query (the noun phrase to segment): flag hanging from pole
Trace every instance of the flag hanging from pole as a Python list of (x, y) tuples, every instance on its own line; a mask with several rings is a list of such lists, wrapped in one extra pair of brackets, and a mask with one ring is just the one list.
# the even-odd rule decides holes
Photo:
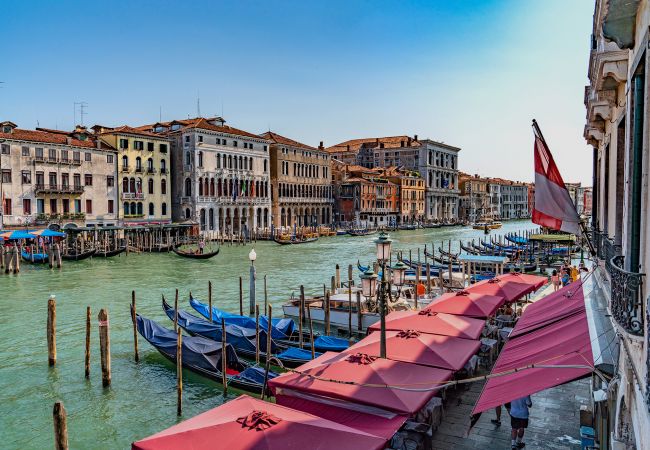
[(533, 223), (556, 230), (576, 234), (580, 234), (580, 221), (576, 209), (539, 127), (536, 121), (533, 121), (533, 128), (535, 136), (534, 152), (535, 182), (535, 199), (532, 215)]

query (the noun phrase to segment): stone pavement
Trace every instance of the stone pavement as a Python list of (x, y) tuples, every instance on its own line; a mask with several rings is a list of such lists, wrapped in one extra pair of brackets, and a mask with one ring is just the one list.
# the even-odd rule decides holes
[[(549, 449), (555, 450), (566, 449), (580, 449), (579, 422), (580, 405), (589, 405), (589, 380), (585, 379), (554, 388), (532, 395), (533, 406), (530, 411), (529, 426), (525, 434), (526, 450)], [(494, 410), (484, 412), (477, 423), (467, 436), (471, 411), (483, 387), (484, 382), (476, 382), (458, 390), (450, 389), (446, 400), (443, 421), (433, 436), (432, 448), (436, 450), (502, 449), (507, 450), (511, 449), (510, 432), (510, 418), (504, 407), (502, 411), (501, 426), (497, 428), (490, 420), (495, 418)]]

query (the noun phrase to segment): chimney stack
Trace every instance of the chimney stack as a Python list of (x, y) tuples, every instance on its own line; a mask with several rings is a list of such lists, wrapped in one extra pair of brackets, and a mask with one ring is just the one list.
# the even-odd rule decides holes
[(414, 140), (417, 141), (418, 140), (418, 136), (416, 133), (414, 136)]
[(319, 148), (321, 150), (325, 149), (324, 148), (324, 146), (323, 141), (320, 141)]

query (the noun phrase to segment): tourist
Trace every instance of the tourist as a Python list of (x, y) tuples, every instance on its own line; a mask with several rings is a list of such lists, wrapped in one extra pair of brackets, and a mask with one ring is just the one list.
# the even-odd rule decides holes
[(558, 271), (554, 269), (552, 273), (551, 280), (552, 283), (555, 291), (559, 290), (560, 284), (560, 278), (557, 272)]
[(568, 270), (564, 269), (563, 269), (561, 278), (562, 284), (563, 287), (568, 285), (569, 283), (570, 285), (571, 279)]
[(511, 449), (520, 449), (525, 447), (524, 436), (525, 429), (528, 427), (529, 409), (532, 405), (532, 401), (529, 395), (512, 401), (505, 405), (511, 417), (511, 425), (512, 429), (511, 434)]
[(497, 426), (495, 427), (499, 427), (501, 424), (501, 419), (502, 407), (503, 406), (499, 405), (495, 408), (496, 419), (492, 419), (491, 422)]
[(204, 252), (205, 242), (202, 238), (199, 242), (199, 254), (203, 254)]
[(574, 264), (572, 267), (571, 265), (570, 271), (571, 281), (574, 282), (578, 280), (579, 276), (579, 272), (576, 266)]

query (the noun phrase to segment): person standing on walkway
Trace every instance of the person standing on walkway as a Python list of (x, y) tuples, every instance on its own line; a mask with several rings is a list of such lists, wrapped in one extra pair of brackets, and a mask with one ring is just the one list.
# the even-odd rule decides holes
[(520, 449), (525, 447), (524, 436), (525, 429), (528, 427), (529, 409), (532, 405), (532, 401), (529, 395), (512, 401), (506, 404), (506, 408), (511, 416), (511, 425), (512, 429), (511, 434), (511, 449)]
[(558, 274), (557, 270), (554, 269), (552, 273), (551, 280), (552, 283), (554, 288), (554, 292), (558, 290), (559, 290), (559, 288), (561, 283), (560, 278)]

